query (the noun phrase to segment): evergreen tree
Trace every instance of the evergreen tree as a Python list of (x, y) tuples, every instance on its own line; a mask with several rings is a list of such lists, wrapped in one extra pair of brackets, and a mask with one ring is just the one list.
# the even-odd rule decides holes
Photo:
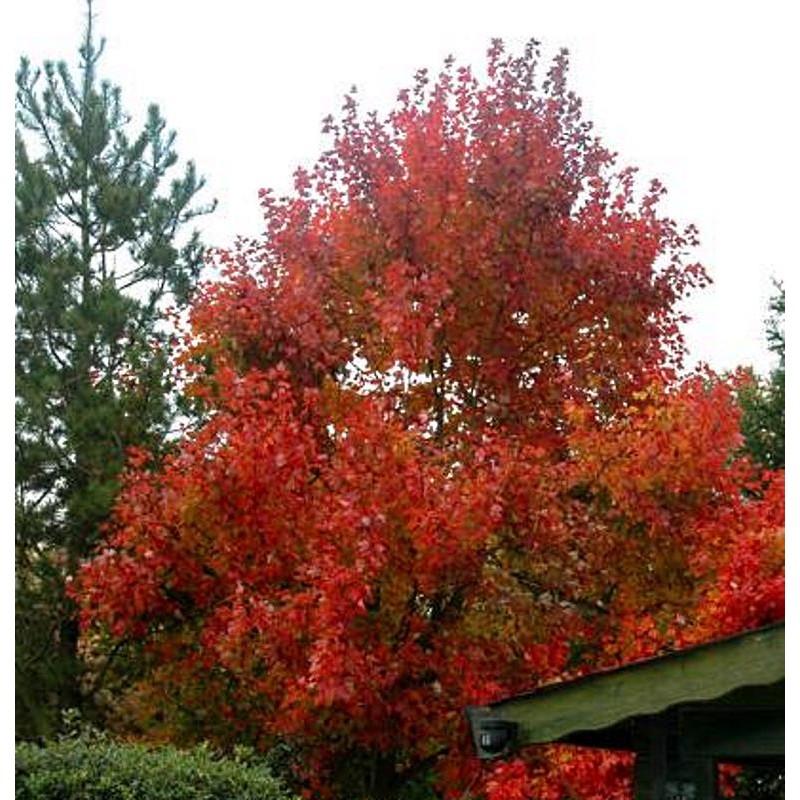
[(757, 379), (741, 393), (741, 403), (743, 411), (742, 426), (746, 448), (756, 461), (771, 469), (782, 469), (785, 464), (785, 337), (784, 326), (785, 304), (785, 290), (782, 284), (776, 282), (776, 293), (771, 299), (769, 307), (771, 314), (767, 322), (767, 337), (769, 348), (778, 358), (778, 363), (767, 379)]
[(128, 446), (141, 445), (160, 451), (174, 414), (163, 347), (168, 336), (163, 314), (166, 305), (185, 306), (202, 268), (203, 249), (197, 232), (184, 233), (186, 224), (212, 207), (195, 205), (204, 183), (191, 161), (176, 175), (175, 138), (155, 105), (149, 107), (144, 127), (132, 138), (130, 118), (121, 107), (120, 89), (96, 75), (104, 44), (95, 40), (92, 0), (87, 0), (86, 25), (76, 74), (63, 61), (35, 69), (23, 57), (16, 76), (15, 196), (16, 396), (16, 712), (18, 737), (52, 734), (62, 708), (81, 705), (76, 618), (63, 592), (80, 559), (88, 555), (110, 510)]
[[(774, 282), (776, 292), (770, 299), (769, 308), (770, 314), (766, 321), (766, 336), (769, 349), (779, 360), (767, 377), (758, 376), (751, 370), (751, 381), (740, 390), (738, 399), (742, 410), (741, 429), (744, 439), (743, 450), (758, 464), (769, 469), (785, 469), (785, 345), (784, 319), (785, 309), (785, 290), (781, 282)], [(784, 800), (784, 768), (759, 765), (747, 765), (738, 776), (734, 800)]]
[[(745, 449), (756, 462), (770, 469), (785, 469), (785, 289), (782, 283), (775, 282), (776, 292), (770, 300), (766, 335), (770, 351), (778, 357), (778, 363), (767, 378), (754, 376), (752, 383), (744, 388), (739, 396), (742, 409), (742, 430), (745, 440)], [(785, 769), (774, 767), (748, 767), (740, 777), (735, 800), (782, 800), (785, 796)]]

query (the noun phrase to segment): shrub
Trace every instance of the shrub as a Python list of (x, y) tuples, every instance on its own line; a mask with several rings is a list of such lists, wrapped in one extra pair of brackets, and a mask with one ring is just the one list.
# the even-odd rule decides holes
[(230, 758), (223, 758), (204, 745), (188, 750), (179, 750), (171, 746), (149, 746), (115, 742), (103, 736), (85, 734), (49, 743), (45, 746), (29, 743), (18, 744), (16, 748), (16, 800), (292, 800), (292, 796), (263, 762), (250, 759), (241, 751)]

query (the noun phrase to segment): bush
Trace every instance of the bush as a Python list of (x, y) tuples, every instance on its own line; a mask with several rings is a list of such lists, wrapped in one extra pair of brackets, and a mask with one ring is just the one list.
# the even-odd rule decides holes
[(292, 795), (272, 774), (267, 766), (238, 753), (231, 758), (222, 758), (205, 746), (183, 751), (170, 746), (149, 747), (144, 745), (119, 743), (102, 736), (84, 734), (43, 745), (20, 743), (16, 748), (16, 800), (292, 800)]

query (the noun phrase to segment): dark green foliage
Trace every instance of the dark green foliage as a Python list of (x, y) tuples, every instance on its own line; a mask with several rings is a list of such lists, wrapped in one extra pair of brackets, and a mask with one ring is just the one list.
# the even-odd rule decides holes
[(201, 271), (203, 251), (197, 233), (184, 233), (185, 224), (211, 208), (193, 205), (203, 185), (191, 161), (178, 173), (174, 140), (156, 106), (151, 106), (144, 126), (137, 133), (121, 105), (120, 89), (96, 77), (103, 44), (96, 46), (89, 0), (86, 30), (75, 77), (64, 63), (46, 63), (40, 71), (23, 58), (16, 76), (15, 198), (16, 393), (16, 669), (18, 737), (52, 734), (61, 708), (80, 704), (76, 621), (63, 587), (80, 559), (89, 554), (112, 504), (128, 446), (139, 445), (160, 452), (175, 414), (164, 352), (169, 343), (162, 314), (167, 303), (179, 309), (186, 304)]
[(734, 800), (785, 800), (785, 771), (784, 767), (754, 766), (746, 766), (738, 777)]
[(785, 464), (785, 335), (784, 331), (785, 291), (781, 284), (776, 284), (777, 293), (770, 301), (771, 315), (767, 324), (767, 336), (770, 350), (778, 357), (778, 364), (767, 379), (755, 379), (752, 385), (741, 391), (740, 400), (743, 410), (742, 427), (746, 449), (757, 462), (770, 469), (782, 469)]
[(182, 751), (169, 746), (147, 747), (142, 745), (117, 743), (101, 736), (85, 734), (76, 738), (66, 738), (43, 747), (30, 743), (19, 744), (16, 749), (16, 800), (290, 800), (291, 795), (272, 774), (267, 766), (242, 753), (235, 753), (232, 758), (221, 758), (205, 747)]

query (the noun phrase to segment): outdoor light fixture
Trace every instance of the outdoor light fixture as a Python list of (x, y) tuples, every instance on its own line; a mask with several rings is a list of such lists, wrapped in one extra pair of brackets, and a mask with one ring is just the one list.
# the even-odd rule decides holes
[(470, 726), (477, 753), (480, 759), (492, 759), (507, 754), (513, 747), (516, 741), (517, 733), (517, 723), (491, 716), (489, 709), (477, 706), (468, 706), (465, 710)]

